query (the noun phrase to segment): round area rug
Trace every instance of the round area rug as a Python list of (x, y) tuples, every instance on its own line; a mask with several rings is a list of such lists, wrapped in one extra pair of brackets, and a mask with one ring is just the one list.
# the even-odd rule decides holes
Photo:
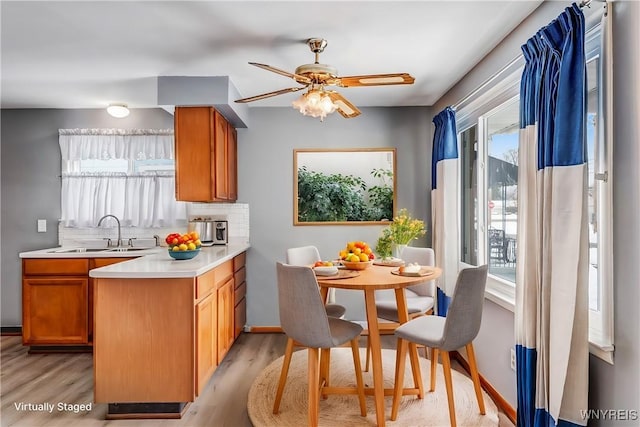
[[(274, 361), (261, 372), (252, 385), (248, 395), (248, 413), (254, 427), (271, 427), (304, 426), (307, 422), (307, 349), (302, 349), (294, 352), (278, 415), (272, 414), (273, 404), (283, 361), (283, 356)], [(425, 398), (419, 399), (415, 396), (403, 396), (396, 421), (390, 421), (392, 397), (385, 397), (385, 410), (386, 426), (416, 426), (445, 427), (450, 425), (446, 391), (441, 364), (437, 368), (436, 391), (428, 392), (430, 380), (430, 361), (420, 356), (420, 363), (425, 391)], [(452, 369), (453, 389), (455, 400), (456, 418), (458, 426), (480, 427), (487, 426), (498, 426), (498, 412), (494, 403), (483, 390), (486, 415), (480, 415), (471, 379)], [(319, 400), (319, 426), (376, 426), (376, 419), (373, 396), (367, 396), (367, 417), (361, 417), (356, 395), (329, 395), (326, 400)], [(336, 348), (331, 350), (330, 385), (335, 386), (355, 386), (355, 372), (350, 348)], [(395, 350), (384, 349), (382, 353), (385, 388), (391, 388), (393, 384), (395, 365)], [(405, 386), (413, 387), (413, 380), (409, 361), (407, 357), (405, 377)], [(372, 386), (371, 370), (362, 373), (365, 386)], [(361, 360), (364, 361), (364, 349), (361, 349)]]

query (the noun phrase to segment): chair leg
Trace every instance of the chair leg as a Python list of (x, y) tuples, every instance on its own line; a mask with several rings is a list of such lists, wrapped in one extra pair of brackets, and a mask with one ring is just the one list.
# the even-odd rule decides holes
[(315, 348), (308, 348), (308, 426), (313, 427), (318, 426), (319, 395), (318, 380), (319, 382), (319, 349)]
[[(330, 367), (330, 348), (322, 348), (320, 354), (320, 364), (319, 385), (321, 391), (323, 387), (329, 387)], [(323, 400), (328, 398), (326, 394), (322, 393), (321, 396)]]
[(394, 395), (392, 405), (391, 420), (395, 421), (397, 417), (399, 403), (401, 399), (404, 386), (404, 375), (406, 359), (406, 354), (408, 345), (407, 341), (399, 338), (397, 341), (397, 346), (396, 365), (394, 385)]
[(472, 343), (466, 344), (466, 349), (469, 360), (470, 370), (471, 375), (474, 385), (475, 392), (480, 412), (483, 415), (485, 415), (485, 407), (480, 384), (479, 377), (475, 355), (474, 349)]
[(358, 393), (359, 405), (360, 403), (361, 416), (365, 417), (367, 413), (366, 410), (366, 406), (364, 390), (364, 386), (362, 376), (360, 358), (359, 347), (358, 342), (358, 338), (351, 341), (351, 345), (354, 362), (355, 371), (356, 377), (356, 384)]
[(292, 356), (294, 345), (294, 340), (288, 337), (282, 368), (279, 382), (275, 399), (273, 409), (273, 414), (278, 414), (279, 408), (285, 385)]
[(431, 392), (435, 391), (436, 383), (436, 369), (438, 358), (439, 350), (436, 348), (432, 348), (431, 351), (430, 377), (430, 392)]
[(419, 361), (419, 356), (417, 350), (417, 345), (414, 343), (409, 343), (409, 352), (412, 371), (414, 383), (414, 387), (418, 389), (418, 398), (423, 400), (424, 396), (424, 387), (423, 387), (421, 371)]
[(371, 355), (371, 347), (369, 337), (367, 334), (366, 351), (366, 356), (365, 367), (364, 371), (366, 372), (370, 371), (369, 370)]
[(456, 427), (456, 423), (455, 408), (453, 390), (449, 352), (442, 350), (441, 353), (446, 388), (447, 394), (448, 403), (451, 427)]

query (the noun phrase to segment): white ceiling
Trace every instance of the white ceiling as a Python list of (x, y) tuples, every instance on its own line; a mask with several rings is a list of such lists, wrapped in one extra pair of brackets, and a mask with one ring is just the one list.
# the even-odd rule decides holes
[[(387, 106), (432, 105), (542, 2), (538, 1), (356, 1), (348, 2), (326, 1), (195, 1), (120, 1), (13, 2), (2, 0), (1, 7), (1, 108), (101, 108), (113, 102), (123, 102), (134, 108), (157, 106), (157, 76), (229, 76), (243, 98), (298, 85), (292, 79), (248, 65), (248, 61), (261, 62), (292, 72), (298, 65), (314, 62), (306, 43), (309, 37), (321, 37), (328, 40), (328, 46), (319, 61), (336, 66), (340, 76), (367, 74), (407, 72), (415, 77), (415, 84), (403, 86), (339, 88), (340, 92), (357, 106)], [(299, 94), (292, 93), (254, 102), (250, 106), (288, 106)]]

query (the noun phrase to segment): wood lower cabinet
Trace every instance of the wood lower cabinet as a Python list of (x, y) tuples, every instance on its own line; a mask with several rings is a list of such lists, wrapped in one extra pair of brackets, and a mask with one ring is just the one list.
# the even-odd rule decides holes
[(224, 117), (214, 108), (210, 106), (200, 106), (196, 107), (175, 107), (174, 119), (176, 163), (176, 199), (181, 201), (224, 202), (235, 201), (237, 197), (237, 142), (236, 131)]
[(22, 304), (23, 344), (33, 346), (91, 345), (93, 332), (93, 280), (87, 275), (90, 269), (128, 260), (133, 258), (106, 258), (102, 259), (84, 258), (73, 259), (23, 259), (22, 264), (23, 279), (22, 292)]
[(246, 281), (246, 253), (242, 253), (234, 258), (233, 262), (234, 266), (234, 280), (235, 284), (234, 297), (234, 337), (237, 338), (242, 332), (246, 323), (246, 290), (247, 286)]
[(23, 279), (23, 345), (51, 345), (70, 344), (79, 345), (88, 344), (88, 279), (84, 277), (45, 277), (37, 278), (29, 277)]
[[(235, 310), (234, 297), (236, 289), (234, 269), (238, 264), (230, 260), (195, 278), (103, 278), (95, 279), (96, 342), (94, 348), (94, 398), (97, 403), (134, 402), (138, 404), (165, 402), (188, 402), (200, 395), (235, 340), (234, 328)], [(154, 417), (150, 412), (146, 417)]]
[[(217, 327), (218, 351), (217, 349), (218, 363), (220, 363), (229, 350), (235, 339), (233, 322), (234, 320), (234, 305), (233, 301), (234, 291), (234, 279), (232, 274), (225, 280), (220, 282), (217, 291), (218, 324)], [(228, 260), (227, 272), (231, 274), (232, 262)]]
[(195, 306), (196, 337), (196, 396), (200, 395), (204, 387), (217, 367), (217, 292), (212, 292)]

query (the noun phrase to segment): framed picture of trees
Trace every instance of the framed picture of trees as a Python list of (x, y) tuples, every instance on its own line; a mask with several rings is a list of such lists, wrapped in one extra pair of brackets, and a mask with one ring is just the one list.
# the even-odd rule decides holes
[(294, 149), (294, 225), (373, 224), (392, 221), (395, 213), (396, 187), (396, 155), (395, 148), (353, 148), (349, 149)]

